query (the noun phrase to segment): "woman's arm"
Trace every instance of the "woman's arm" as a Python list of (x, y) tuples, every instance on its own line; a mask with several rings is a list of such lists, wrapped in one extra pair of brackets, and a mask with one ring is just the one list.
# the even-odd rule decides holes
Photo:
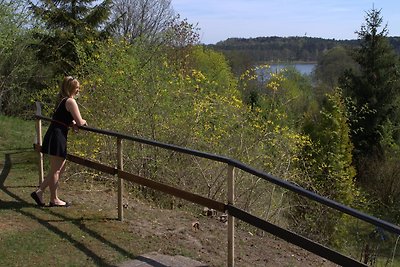
[(72, 98), (68, 98), (66, 102), (66, 108), (71, 114), (76, 123), (76, 125), (80, 126), (87, 125), (86, 120), (82, 119), (79, 109), (78, 104), (77, 106), (76, 100)]

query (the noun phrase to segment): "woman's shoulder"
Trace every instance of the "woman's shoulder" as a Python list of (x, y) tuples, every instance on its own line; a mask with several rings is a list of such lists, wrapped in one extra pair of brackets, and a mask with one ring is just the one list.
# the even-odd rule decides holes
[(66, 100), (65, 105), (67, 110), (70, 111), (70, 108), (76, 105), (77, 105), (76, 102), (76, 100), (74, 98), (70, 97), (69, 96)]
[(76, 102), (76, 100), (72, 97), (67, 97), (66, 100), (66, 102)]

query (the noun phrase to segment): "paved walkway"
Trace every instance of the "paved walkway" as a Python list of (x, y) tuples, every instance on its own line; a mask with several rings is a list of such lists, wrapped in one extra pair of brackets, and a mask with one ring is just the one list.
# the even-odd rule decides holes
[(209, 266), (200, 262), (180, 255), (172, 256), (160, 254), (156, 252), (150, 252), (152, 253), (145, 254), (138, 257), (134, 260), (127, 261), (119, 265), (119, 267), (207, 267)]

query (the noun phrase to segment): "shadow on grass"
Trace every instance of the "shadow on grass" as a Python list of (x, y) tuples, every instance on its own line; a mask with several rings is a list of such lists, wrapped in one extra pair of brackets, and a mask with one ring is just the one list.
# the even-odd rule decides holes
[(6, 153), (8, 154), (5, 154), (5, 158), (3, 168), (0, 174), (0, 187), (3, 187), (6, 179), (7, 178), (12, 166), (11, 158), (10, 153)]
[[(15, 201), (0, 201), (0, 209), (11, 209), (31, 219), (36, 221), (41, 225), (69, 242), (76, 248), (85, 254), (94, 261), (97, 266), (112, 266), (101, 257), (94, 251), (89, 248), (83, 243), (77, 240), (70, 234), (62, 230), (61, 230), (50, 223), (56, 220), (44, 220), (38, 217), (33, 213), (23, 210), (23, 208), (32, 207), (37, 207), (36, 205), (28, 202), (12, 192), (6, 187), (4, 186), (4, 182), (10, 172), (12, 164), (11, 162), (10, 153), (5, 154), (5, 163), (2, 171), (0, 175), (0, 190), (15, 200)], [(125, 257), (131, 259), (135, 259), (137, 256), (128, 251), (116, 244), (106, 239), (98, 233), (88, 228), (84, 223), (85, 219), (75, 219), (55, 212), (48, 208), (39, 208), (44, 212), (45, 212), (60, 219), (60, 221), (66, 221), (78, 227), (80, 231), (84, 232), (89, 236), (96, 239), (103, 244), (113, 249)], [(115, 220), (117, 219), (106, 218), (102, 218), (108, 220)]]
[(22, 149), (18, 149), (13, 152), (8, 152), (11, 150), (1, 150), (0, 152), (8, 151), (7, 152), (9, 153), (5, 153), (5, 157), (3, 166), (2, 170), (0, 174), (0, 187), (3, 187), (5, 181), (8, 176), (12, 166), (11, 155), (16, 154), (27, 152), (29, 151), (30, 152), (33, 150), (29, 148), (20, 148)]

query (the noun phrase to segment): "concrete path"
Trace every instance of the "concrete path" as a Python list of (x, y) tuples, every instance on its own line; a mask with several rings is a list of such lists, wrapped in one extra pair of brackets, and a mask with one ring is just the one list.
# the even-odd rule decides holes
[(139, 256), (134, 260), (127, 261), (119, 265), (119, 267), (207, 267), (209, 266), (200, 262), (180, 255), (172, 256), (160, 254), (156, 252), (152, 252), (150, 253)]

